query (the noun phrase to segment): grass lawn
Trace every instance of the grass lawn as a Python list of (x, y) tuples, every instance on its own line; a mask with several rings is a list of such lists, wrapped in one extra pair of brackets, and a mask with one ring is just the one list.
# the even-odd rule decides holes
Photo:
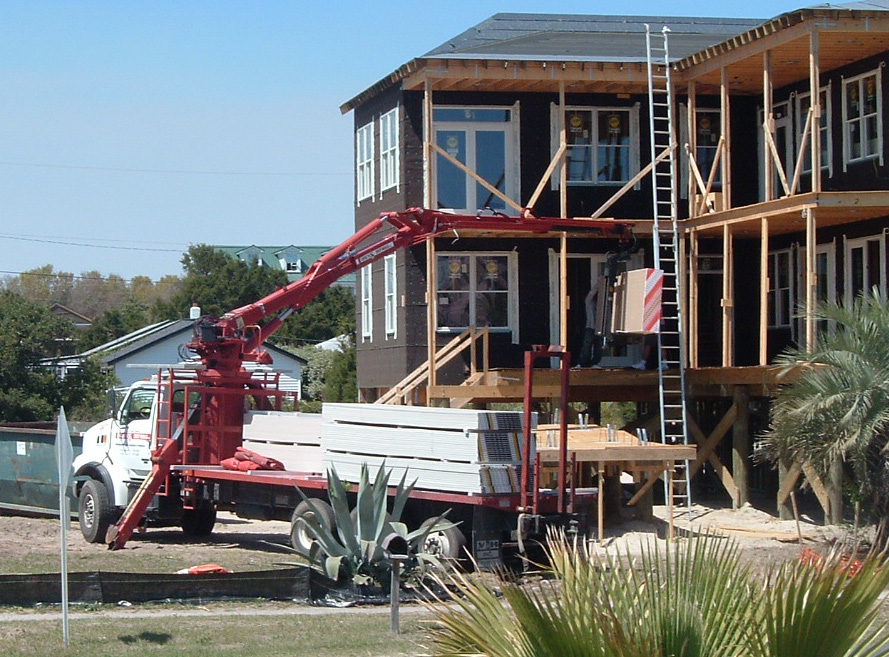
[[(46, 619), (0, 622), (0, 656), (25, 655), (32, 657), (115, 657), (162, 655), (188, 657), (294, 657), (298, 656), (327, 657), (415, 656), (428, 654), (425, 629), (430, 617), (425, 610), (402, 614), (400, 621), (401, 635), (390, 635), (388, 609), (361, 612), (334, 610), (316, 615), (289, 613), (285, 607), (273, 607), (281, 613), (274, 615), (263, 613), (264, 605), (239, 607), (243, 614), (230, 614), (224, 605), (214, 605), (203, 615), (176, 615), (177, 607), (155, 607), (156, 613), (144, 613), (149, 610), (142, 607), (139, 614), (98, 612), (93, 615), (79, 613), (69, 621), (70, 646), (66, 651), (62, 638), (62, 622), (58, 615), (39, 614)], [(182, 606), (177, 609), (196, 609)]]

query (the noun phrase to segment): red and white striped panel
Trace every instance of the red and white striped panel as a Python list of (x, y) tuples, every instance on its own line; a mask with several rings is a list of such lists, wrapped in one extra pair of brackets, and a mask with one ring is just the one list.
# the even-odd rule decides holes
[(643, 322), (643, 331), (647, 333), (658, 333), (662, 316), (662, 309), (663, 271), (658, 269), (646, 269), (644, 293)]

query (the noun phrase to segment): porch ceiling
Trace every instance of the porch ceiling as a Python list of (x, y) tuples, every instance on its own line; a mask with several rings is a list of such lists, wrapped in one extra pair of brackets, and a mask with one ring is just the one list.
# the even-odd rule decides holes
[(889, 191), (869, 191), (865, 192), (836, 192), (806, 193), (771, 201), (709, 214), (682, 221), (682, 228), (689, 232), (694, 232), (700, 236), (721, 236), (726, 225), (734, 237), (761, 238), (761, 218), (768, 218), (768, 231), (773, 235), (804, 231), (806, 227), (805, 211), (812, 208), (815, 212), (816, 227), (820, 228), (889, 215)]
[(759, 95), (763, 94), (763, 53), (770, 51), (773, 86), (775, 89), (809, 79), (810, 36), (817, 31), (819, 42), (818, 63), (822, 74), (889, 50), (889, 12), (877, 11), (802, 10), (783, 15), (754, 29), (681, 60), (675, 65), (679, 72), (675, 79), (681, 84), (693, 81), (697, 84), (697, 93), (718, 93), (720, 87), (721, 69), (726, 66), (730, 93)]

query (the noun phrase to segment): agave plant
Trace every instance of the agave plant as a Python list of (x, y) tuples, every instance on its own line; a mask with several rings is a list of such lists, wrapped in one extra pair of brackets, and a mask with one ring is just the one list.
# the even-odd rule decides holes
[(698, 537), (663, 551), (652, 543), (635, 563), (627, 553), (604, 557), (560, 535), (551, 535), (546, 543), (552, 578), (533, 590), (511, 582), (501, 583), (499, 592), (470, 574), (452, 573), (438, 576), (441, 585), (453, 587), (458, 593), (443, 604), (429, 604), (438, 621), (431, 630), (435, 656), (482, 655), (493, 657), (724, 657), (872, 657), (889, 654), (889, 637), (884, 626), (874, 623), (880, 595), (889, 581), (889, 571), (881, 557), (869, 558), (855, 577), (851, 577), (836, 558), (827, 558), (816, 567), (803, 563), (789, 563), (761, 579), (741, 563), (735, 543), (711, 536)]
[(442, 568), (443, 564), (437, 557), (424, 551), (423, 547), (430, 532), (444, 531), (456, 525), (440, 517), (436, 522), (412, 531), (400, 519), (415, 482), (406, 485), (407, 471), (397, 486), (390, 511), (388, 503), (388, 488), (391, 471), (381, 464), (371, 484), (368, 466), (363, 463), (360, 474), (355, 507), (350, 511), (347, 490), (333, 466), (327, 472), (328, 494), (333, 512), (333, 522), (328, 522), (326, 514), (322, 513), (317, 502), (298, 490), (303, 499), (316, 512), (299, 519), (315, 541), (309, 556), (311, 562), (319, 564), (328, 577), (339, 580), (346, 579), (360, 585), (369, 584), (388, 585), (391, 575), (392, 563), (383, 548), (383, 540), (393, 533), (404, 539), (410, 547), (408, 559), (402, 563), (406, 580), (422, 579), (431, 568)]

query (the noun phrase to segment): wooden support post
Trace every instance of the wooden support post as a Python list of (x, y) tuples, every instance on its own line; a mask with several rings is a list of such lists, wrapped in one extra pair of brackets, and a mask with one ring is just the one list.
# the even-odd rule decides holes
[(674, 527), (674, 487), (673, 482), (674, 468), (674, 464), (670, 463), (666, 471), (667, 489), (667, 500), (669, 523), (668, 539), (671, 543), (675, 538)]
[(749, 476), (752, 441), (750, 431), (749, 392), (745, 386), (736, 386), (733, 393), (734, 404), (736, 408), (736, 418), (733, 424), (732, 447), (732, 472), (738, 495), (733, 505), (738, 508), (749, 502)]
[(721, 67), (720, 95), (721, 119), (721, 137), (724, 141), (724, 153), (721, 165), (722, 179), (722, 210), (727, 210), (732, 207), (731, 198), (731, 181), (732, 177), (731, 156), (731, 137), (730, 104), (729, 88), (727, 67)]
[(688, 189), (689, 215), (691, 219), (697, 216), (696, 212), (697, 204), (693, 201), (696, 197), (696, 184), (691, 171), (694, 163), (694, 157), (697, 152), (697, 136), (696, 129), (697, 125), (696, 116), (696, 85), (694, 81), (688, 82), (688, 115), (687, 119), (688, 145), (689, 154), (688, 161), (689, 166), (688, 181)]
[(820, 76), (820, 67), (819, 63), (820, 47), (819, 31), (814, 28), (810, 33), (810, 52), (809, 56), (810, 72), (810, 100), (811, 106), (814, 111), (811, 129), (811, 160), (812, 192), (817, 193), (822, 191), (821, 178), (821, 134), (820, 125), (821, 113), (819, 88)]
[[(635, 509), (636, 519), (645, 521), (653, 518), (653, 488), (649, 487), (639, 498), (635, 505)], [(636, 481), (636, 490), (639, 491), (647, 480), (639, 475), (635, 477)], [(646, 477), (656, 479), (653, 473), (648, 472)]]
[(769, 235), (768, 218), (762, 216), (761, 224), (760, 275), (760, 309), (759, 332), (759, 365), (767, 365), (768, 359), (768, 295), (770, 284), (768, 273), (769, 249)]
[(804, 281), (806, 306), (805, 315), (805, 341), (806, 349), (810, 350), (814, 348), (816, 335), (816, 323), (814, 315), (814, 310), (816, 303), (816, 249), (817, 245), (816, 234), (817, 227), (816, 222), (816, 211), (814, 207), (810, 207), (805, 210), (806, 216), (806, 252), (805, 275)]
[(726, 222), (723, 226), (723, 276), (722, 317), (723, 323), (722, 328), (723, 346), (722, 363), (723, 367), (732, 367), (733, 363), (733, 269), (733, 237), (729, 226)]
[[(762, 131), (770, 137), (774, 136), (773, 97), (773, 90), (771, 74), (771, 50), (766, 50), (763, 54), (763, 118)], [(767, 148), (763, 148), (764, 201), (768, 202), (774, 199), (774, 161)]]
[(689, 319), (688, 308), (689, 308), (688, 289), (688, 282), (689, 278), (687, 244), (685, 233), (680, 230), (677, 236), (679, 251), (677, 261), (678, 265), (677, 276), (677, 283), (679, 292), (678, 307), (680, 322), (682, 329), (680, 337), (681, 341), (681, 355), (683, 360), (682, 367), (689, 367), (689, 361), (688, 357), (689, 349), (689, 337), (687, 328)]
[(843, 521), (843, 461), (842, 457), (838, 456), (831, 461), (827, 486), (827, 491), (829, 503), (828, 515), (828, 523), (832, 525), (840, 525)]
[(696, 231), (691, 231), (689, 235), (690, 247), (689, 303), (688, 308), (689, 315), (688, 332), (690, 342), (689, 355), (689, 367), (697, 368), (699, 363), (698, 326), (698, 298), (699, 246), (699, 239)]
[(782, 460), (778, 465), (778, 480), (779, 490), (776, 496), (777, 507), (780, 520), (789, 520), (794, 518), (792, 507), (790, 500), (790, 493), (795, 487), (801, 473), (801, 469), (798, 465), (794, 471)]
[[(567, 204), (567, 168), (565, 165), (565, 158), (563, 155), (562, 164), (560, 168), (560, 182), (559, 186), (560, 194), (560, 217), (567, 217), (568, 213)], [(567, 140), (565, 122), (565, 106), (566, 106), (564, 81), (560, 80), (559, 85), (559, 114), (560, 144), (567, 144)]]
[[(437, 312), (436, 305), (436, 290), (437, 272), (434, 239), (430, 239), (426, 241), (427, 311), (427, 344), (428, 390), (436, 384), (436, 369), (435, 365)], [(431, 145), (434, 140), (434, 133), (432, 91), (432, 81), (427, 77), (424, 83), (424, 168), (426, 185), (424, 190), (425, 202), (425, 207), (438, 207), (433, 202), (433, 198), (435, 167)], [(427, 392), (426, 399), (427, 406), (432, 402)]]
[(597, 519), (598, 541), (601, 546), (604, 539), (604, 480), (605, 478), (604, 467), (601, 463), (597, 463), (597, 484), (598, 488), (597, 495)]

